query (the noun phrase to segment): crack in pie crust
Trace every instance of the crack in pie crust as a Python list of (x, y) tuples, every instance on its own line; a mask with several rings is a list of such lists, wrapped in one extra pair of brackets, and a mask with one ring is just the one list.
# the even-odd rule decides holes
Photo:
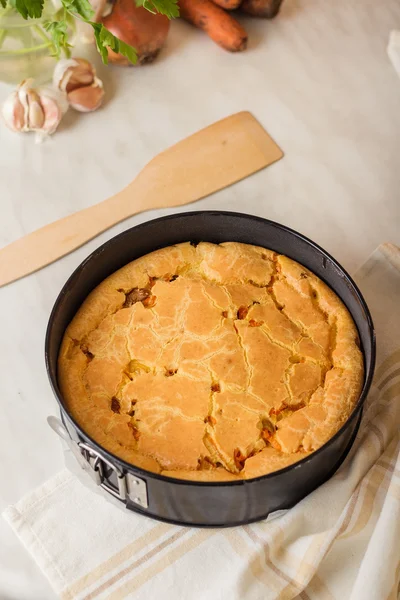
[(59, 353), (58, 380), (67, 408), (83, 429), (100, 445), (122, 459), (147, 470), (179, 478), (201, 481), (223, 481), (257, 477), (285, 467), (305, 457), (328, 441), (348, 418), (358, 398), (363, 380), (363, 361), (356, 328), (348, 311), (333, 291), (311, 272), (291, 259), (260, 247), (231, 242), (219, 244), (201, 243), (196, 246), (186, 243), (158, 250), (132, 262), (110, 276), (91, 292), (66, 330)]

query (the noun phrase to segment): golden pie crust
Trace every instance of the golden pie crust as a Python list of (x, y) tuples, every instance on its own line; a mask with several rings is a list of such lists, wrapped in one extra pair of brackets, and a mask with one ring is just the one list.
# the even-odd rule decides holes
[(224, 481), (253, 478), (281, 469), (307, 456), (328, 441), (348, 418), (358, 398), (363, 380), (363, 361), (356, 328), (348, 311), (331, 289), (302, 265), (264, 248), (232, 242), (220, 244), (201, 243), (196, 246), (186, 243), (161, 249), (132, 262), (110, 276), (91, 292), (67, 328), (59, 354), (58, 379), (67, 408), (80, 425), (96, 442), (121, 459), (150, 471), (174, 477), (199, 481)]

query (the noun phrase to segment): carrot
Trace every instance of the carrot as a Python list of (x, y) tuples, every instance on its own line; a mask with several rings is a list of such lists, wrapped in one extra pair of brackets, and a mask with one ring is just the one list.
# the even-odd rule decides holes
[(212, 40), (225, 49), (232, 52), (241, 51), (245, 49), (247, 44), (247, 33), (237, 21), (229, 14), (210, 0), (179, 0), (180, 14), (183, 18), (199, 28), (205, 31)]
[(213, 0), (213, 2), (222, 8), (226, 10), (233, 10), (237, 9), (240, 5), (242, 0)]
[(246, 13), (253, 16), (271, 19), (277, 15), (280, 9), (283, 0), (243, 0), (240, 6), (241, 10)]

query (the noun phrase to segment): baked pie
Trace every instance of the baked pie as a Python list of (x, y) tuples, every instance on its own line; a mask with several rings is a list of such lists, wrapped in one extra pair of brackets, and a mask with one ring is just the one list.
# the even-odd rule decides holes
[(356, 327), (347, 309), (333, 291), (316, 276), (297, 262), (264, 248), (233, 242), (192, 244), (188, 242), (153, 252), (130, 263), (107, 278), (91, 292), (66, 330), (59, 353), (58, 374), (60, 388), (69, 412), (89, 436), (114, 455), (136, 466), (171, 477), (200, 481), (224, 481), (257, 477), (283, 468), (304, 458), (327, 442), (349, 417), (357, 401), (363, 381), (363, 360)]

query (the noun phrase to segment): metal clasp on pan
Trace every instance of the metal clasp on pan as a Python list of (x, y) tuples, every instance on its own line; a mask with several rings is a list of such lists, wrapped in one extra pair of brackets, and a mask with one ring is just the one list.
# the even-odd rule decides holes
[[(52, 429), (66, 442), (69, 448), (78, 461), (83, 470), (89, 474), (93, 481), (115, 497), (125, 502), (128, 498), (134, 503), (144, 508), (148, 508), (147, 487), (145, 481), (128, 473), (125, 474), (122, 470), (111, 462), (100, 452), (87, 443), (81, 442), (77, 443), (70, 438), (68, 432), (59, 419), (53, 416), (49, 416), (47, 420)], [(111, 486), (107, 480), (106, 471), (107, 467), (116, 474), (118, 490)]]

